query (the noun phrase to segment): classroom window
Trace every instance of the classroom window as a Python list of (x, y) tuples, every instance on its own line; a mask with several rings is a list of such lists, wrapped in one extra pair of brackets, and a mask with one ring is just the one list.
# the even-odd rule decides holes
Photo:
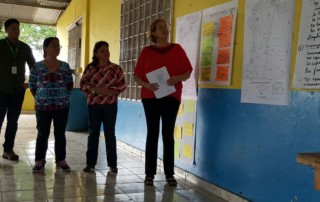
[(121, 32), (120, 41), (120, 59), (119, 63), (123, 70), (125, 76), (127, 88), (119, 97), (123, 99), (136, 101), (140, 99), (140, 93), (141, 87), (135, 82), (133, 77), (133, 73), (138, 56), (143, 47), (150, 44), (150, 40), (146, 38), (147, 31), (149, 26), (154, 20), (159, 18), (164, 19), (167, 23), (170, 29), (172, 21), (172, 12), (173, 0), (122, 0), (121, 7), (121, 23), (120, 28)]

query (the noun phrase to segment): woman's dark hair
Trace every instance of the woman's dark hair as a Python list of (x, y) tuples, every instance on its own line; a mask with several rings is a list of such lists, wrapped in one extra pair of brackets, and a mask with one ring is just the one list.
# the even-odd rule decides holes
[(43, 49), (44, 53), (43, 56), (45, 59), (46, 55), (45, 48), (49, 46), (49, 45), (52, 41), (57, 40), (59, 41), (60, 40), (56, 37), (49, 37), (45, 39), (43, 43)]
[(102, 46), (106, 46), (109, 47), (109, 44), (105, 41), (98, 41), (100, 42), (96, 42), (93, 50), (92, 63), (91, 61), (92, 66), (97, 66), (99, 62), (97, 56), (96, 58), (96, 54), (98, 51)]
[(4, 25), (5, 29), (8, 29), (11, 24), (16, 24), (20, 25), (20, 22), (16, 19), (9, 19), (5, 21)]
[(155, 26), (160, 22), (166, 22), (165, 20), (161, 19), (155, 19), (157, 20), (153, 21), (149, 27), (147, 37), (148, 38), (152, 41), (151, 42), (155, 43), (157, 42), (156, 40), (156, 36), (155, 38), (152, 34), (152, 32), (155, 32), (157, 27)]

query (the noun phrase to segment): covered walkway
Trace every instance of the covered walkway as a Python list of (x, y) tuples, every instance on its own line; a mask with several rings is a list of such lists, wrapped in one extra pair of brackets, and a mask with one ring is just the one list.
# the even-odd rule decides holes
[[(81, 170), (85, 167), (85, 156), (87, 139), (88, 133), (81, 133), (67, 132), (67, 160), (71, 168), (70, 173), (65, 173), (56, 170), (54, 160), (54, 143), (53, 134), (50, 135), (45, 174), (32, 174), (32, 167), (34, 163), (35, 153), (36, 131), (35, 115), (21, 115), (19, 123), (19, 127), (15, 144), (15, 152), (21, 157), (17, 163), (0, 158), (0, 192), (1, 196), (0, 201), (6, 202), (11, 201), (66, 201), (70, 202), (91, 201), (127, 201), (136, 202), (140, 201), (151, 202), (155, 201), (170, 202), (184, 202), (188, 201), (199, 202), (226, 202), (220, 198), (189, 182), (182, 179), (177, 176), (178, 184), (177, 188), (169, 187), (166, 182), (160, 164), (159, 167), (159, 173), (155, 179), (154, 187), (145, 186), (143, 182), (144, 178), (144, 158), (131, 152), (125, 151), (123, 147), (118, 146), (118, 165), (119, 171), (117, 175), (109, 172), (106, 162), (105, 147), (102, 135), (100, 140), (98, 164), (94, 173), (86, 173)], [(1, 146), (4, 140), (3, 134), (5, 128), (3, 128), (0, 138)]]

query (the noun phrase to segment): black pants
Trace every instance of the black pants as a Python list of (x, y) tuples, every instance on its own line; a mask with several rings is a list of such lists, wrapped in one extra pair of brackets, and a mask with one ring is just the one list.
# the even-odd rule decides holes
[(142, 99), (143, 104), (146, 118), (147, 126), (146, 154), (145, 155), (145, 175), (155, 175), (157, 167), (157, 155), (159, 134), (160, 124), (160, 119), (161, 117), (162, 129), (163, 151), (163, 157), (164, 171), (166, 176), (170, 176), (174, 175), (174, 128), (179, 107), (180, 103), (178, 100), (172, 97), (166, 97), (159, 99)]
[(109, 167), (117, 167), (117, 156), (116, 141), (115, 130), (117, 111), (117, 103), (114, 104), (89, 105), (88, 107), (89, 127), (90, 133), (88, 137), (87, 150), (86, 155), (87, 159), (86, 163), (90, 166), (95, 166), (97, 163), (98, 153), (99, 139), (100, 135), (101, 123), (103, 123), (106, 148), (107, 159), (107, 163)]
[(55, 143), (54, 142), (55, 158), (56, 162), (63, 160), (65, 160), (66, 156), (66, 138), (65, 134), (68, 118), (69, 108), (53, 111), (36, 111), (37, 124), (38, 134), (36, 142), (35, 160), (37, 161), (41, 160), (45, 160), (48, 146), (48, 140), (50, 133), (50, 128), (53, 120), (54, 131)]
[(15, 139), (18, 126), (18, 120), (20, 115), (23, 102), (25, 93), (25, 90), (21, 90), (20, 92), (12, 95), (1, 93), (0, 94), (0, 130), (1, 130), (4, 119), (7, 114), (7, 124), (5, 134), (5, 141), (3, 145), (4, 149), (5, 152), (13, 150), (14, 144)]

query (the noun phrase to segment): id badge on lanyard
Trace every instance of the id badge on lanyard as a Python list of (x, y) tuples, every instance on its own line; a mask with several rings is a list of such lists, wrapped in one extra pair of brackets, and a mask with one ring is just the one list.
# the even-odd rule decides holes
[(17, 67), (15, 63), (15, 61), (12, 66), (12, 74), (16, 75), (17, 73)]
[(11, 69), (12, 74), (15, 75), (18, 73), (18, 67), (17, 69), (16, 59), (19, 46), (19, 41), (16, 48), (14, 52), (13, 48), (8, 40), (7, 41), (7, 42), (13, 55), (13, 63)]

